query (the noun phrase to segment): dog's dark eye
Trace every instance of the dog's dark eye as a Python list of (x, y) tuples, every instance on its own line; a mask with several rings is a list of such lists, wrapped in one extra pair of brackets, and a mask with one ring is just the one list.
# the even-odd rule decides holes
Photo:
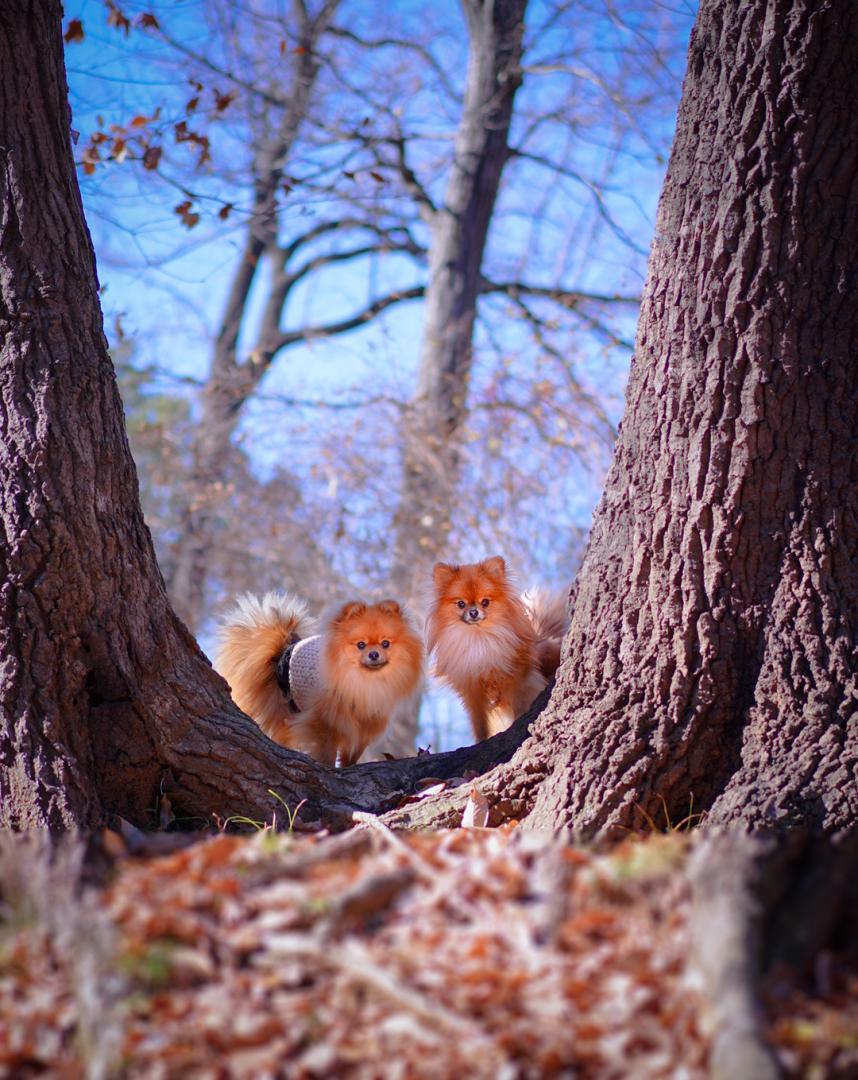
[(390, 647), (390, 643), (387, 639), (381, 641), (382, 648), (387, 649)]
[(464, 600), (460, 600), (456, 602), (459, 609), (463, 609), (467, 606)]
[(360, 642), (357, 642), (357, 646), (358, 650), (364, 650), (366, 647), (366, 642), (362, 641), (358, 641)]
[(489, 606), (490, 602), (489, 598), (485, 598), (481, 600), (481, 605), (483, 608), (487, 608)]

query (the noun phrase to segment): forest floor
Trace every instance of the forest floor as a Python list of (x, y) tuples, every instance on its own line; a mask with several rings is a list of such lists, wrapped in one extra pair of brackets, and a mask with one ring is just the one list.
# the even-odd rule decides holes
[[(0, 837), (0, 1076), (211, 1078), (319, 1077), (414, 1078), (698, 1078), (707, 1072), (707, 1015), (689, 927), (690, 893), (685, 867), (697, 841), (693, 832), (632, 837), (608, 849), (572, 846), (516, 828), (463, 828), (422, 835), (394, 834), (380, 825), (367, 824), (335, 837), (300, 836), (268, 828), (251, 837), (220, 833), (190, 842), (187, 834), (102, 833), (87, 846), (69, 841), (52, 850), (42, 835)], [(786, 1075), (812, 1079), (858, 1075), (858, 978), (827, 954), (803, 987), (782, 975), (767, 980), (765, 1028)]]

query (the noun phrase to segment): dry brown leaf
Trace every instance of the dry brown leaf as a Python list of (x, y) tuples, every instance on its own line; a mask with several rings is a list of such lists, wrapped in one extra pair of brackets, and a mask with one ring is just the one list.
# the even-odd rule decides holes
[(84, 40), (84, 32), (82, 20), (78, 19), (71, 19), (63, 36), (66, 43), (77, 43)]
[(107, 24), (123, 31), (127, 37), (131, 27), (130, 19), (124, 14), (114, 0), (106, 0), (106, 4), (108, 11)]
[(200, 214), (191, 211), (192, 204), (191, 200), (186, 200), (174, 207), (174, 212), (179, 216), (182, 223), (186, 228), (191, 229), (200, 221)]
[(159, 163), (163, 152), (162, 148), (157, 146), (149, 146), (145, 149), (142, 160), (144, 168), (151, 171), (157, 169)]

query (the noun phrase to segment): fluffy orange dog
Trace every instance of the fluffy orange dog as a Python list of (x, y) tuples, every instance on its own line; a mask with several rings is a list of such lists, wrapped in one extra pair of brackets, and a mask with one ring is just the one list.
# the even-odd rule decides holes
[(397, 602), (389, 599), (376, 604), (350, 602), (340, 609), (317, 636), (303, 600), (280, 593), (270, 593), (260, 601), (254, 596), (244, 596), (221, 627), (215, 666), (228, 681), (236, 704), (256, 720), (263, 731), (279, 744), (304, 751), (327, 765), (351, 765), (359, 759), (368, 744), (382, 733), (396, 704), (415, 690), (422, 672), (423, 646)]
[(497, 555), (478, 563), (464, 565), (436, 564), (433, 571), (435, 594), (427, 625), (429, 651), (435, 653), (435, 671), (463, 698), (477, 741), (506, 729), (532, 702), (553, 676), (559, 663), (560, 645), (567, 621), (563, 596), (550, 600), (543, 592), (520, 595), (508, 578), (504, 559)]
[(338, 750), (342, 766), (357, 762), (368, 744), (381, 735), (395, 706), (416, 689), (422, 673), (423, 647), (419, 637), (406, 620), (398, 603), (391, 599), (372, 605), (356, 602), (345, 605), (332, 621), (325, 632), (322, 659), (322, 690), (307, 715), (300, 720), (301, 741), (311, 755), (328, 764), (333, 764)]

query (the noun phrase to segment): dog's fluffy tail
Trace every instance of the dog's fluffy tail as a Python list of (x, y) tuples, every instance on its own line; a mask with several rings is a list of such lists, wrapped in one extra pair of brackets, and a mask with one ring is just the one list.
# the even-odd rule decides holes
[(536, 645), (536, 653), (541, 673), (546, 679), (551, 680), (559, 667), (562, 642), (569, 625), (568, 599), (565, 591), (550, 592), (546, 589), (538, 587), (527, 590), (521, 598), (533, 629)]
[(277, 680), (277, 664), (285, 648), (296, 640), (305, 638), (315, 633), (315, 626), (302, 599), (283, 592), (269, 592), (262, 599), (248, 593), (238, 599), (235, 607), (226, 614), (218, 631), (214, 668), (229, 682), (233, 699), (240, 709), (252, 717), (268, 736), (282, 745), (290, 745), (289, 708)]

